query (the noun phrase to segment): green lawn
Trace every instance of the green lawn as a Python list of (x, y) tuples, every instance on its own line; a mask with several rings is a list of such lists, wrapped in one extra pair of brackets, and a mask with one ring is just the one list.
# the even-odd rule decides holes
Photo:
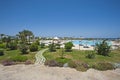
[(14, 60), (18, 62), (23, 62), (27, 60), (31, 60), (29, 61), (34, 62), (35, 60), (35, 56), (36, 52), (30, 52), (27, 54), (20, 54), (22, 53), (18, 50), (11, 50), (9, 51), (4, 51), (4, 55), (2, 56), (0, 56), (0, 62), (3, 62), (1, 61), (9, 59)]
[[(110, 63), (120, 63), (120, 51), (116, 50), (112, 51), (110, 54), (110, 56), (104, 56), (95, 54), (95, 58), (93, 59), (86, 58), (86, 55), (93, 52), (94, 51), (84, 51), (74, 50), (71, 52), (64, 52), (64, 58), (68, 59), (69, 61), (67, 62), (72, 61), (76, 61), (86, 63), (90, 65), (91, 66), (97, 63), (103, 62)], [(61, 56), (62, 51), (63, 50), (59, 49), (55, 52), (50, 52), (48, 51), (43, 54), (47, 60), (55, 60), (61, 57), (60, 54)]]
[[(93, 52), (94, 51), (84, 51), (74, 50), (71, 52), (64, 52), (64, 57), (72, 60), (78, 60), (89, 63), (99, 62), (103, 61), (110, 62), (120, 62), (120, 51), (112, 51), (110, 54), (110, 56), (104, 56), (95, 54), (95, 58), (93, 59), (89, 59), (85, 57), (86, 55)], [(59, 57), (60, 57), (62, 51), (60, 50), (62, 49), (59, 49), (55, 52), (50, 52), (48, 51), (43, 54), (46, 58), (48, 60), (55, 59)]]

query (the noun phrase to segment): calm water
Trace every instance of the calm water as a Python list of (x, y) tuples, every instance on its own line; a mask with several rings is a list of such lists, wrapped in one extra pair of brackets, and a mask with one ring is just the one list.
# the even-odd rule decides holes
[[(76, 45), (76, 44), (79, 45), (79, 44), (82, 45), (94, 46), (97, 42), (98, 44), (102, 42), (102, 40), (72, 40), (72, 43)], [(110, 46), (112, 44), (111, 41), (107, 41), (107, 42)]]

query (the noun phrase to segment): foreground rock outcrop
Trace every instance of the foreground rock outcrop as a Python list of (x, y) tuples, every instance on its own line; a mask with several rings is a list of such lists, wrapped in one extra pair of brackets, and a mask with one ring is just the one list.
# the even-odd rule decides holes
[(18, 65), (6, 66), (0, 65), (0, 80), (120, 80), (120, 69), (112, 70), (104, 71), (100, 71), (92, 69), (87, 70), (89, 71), (84, 72), (80, 72), (75, 70), (76, 69), (67, 68), (51, 67), (47, 67), (43, 65)]

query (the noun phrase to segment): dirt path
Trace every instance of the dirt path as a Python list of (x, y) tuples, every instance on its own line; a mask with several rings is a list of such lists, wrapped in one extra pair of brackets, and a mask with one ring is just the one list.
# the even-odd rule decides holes
[(18, 65), (8, 66), (4, 66), (0, 65), (0, 80), (120, 80), (120, 69), (113, 70), (103, 71), (98, 71), (93, 69), (89, 69), (89, 70), (85, 72), (81, 72), (77, 71), (74, 69), (68, 68), (52, 67), (47, 67), (43, 65)]
[(36, 59), (35, 64), (44, 64), (45, 60), (46, 60), (44, 56), (42, 54), (47, 50), (49, 49), (44, 49), (42, 50), (41, 50), (38, 52), (37, 53), (35, 56)]

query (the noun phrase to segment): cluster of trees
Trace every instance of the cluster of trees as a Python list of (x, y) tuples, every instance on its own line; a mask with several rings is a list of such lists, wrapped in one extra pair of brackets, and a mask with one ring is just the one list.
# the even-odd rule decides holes
[[(53, 43), (49, 45), (49, 51), (52, 52), (57, 50), (55, 49), (60, 49), (60, 44), (57, 44)], [(65, 44), (65, 51), (67, 52), (72, 51), (73, 43), (72, 42), (68, 42), (66, 43)]]
[[(95, 46), (95, 51), (98, 55), (109, 56), (109, 54), (111, 52), (111, 46), (109, 45), (106, 40), (103, 40), (101, 43), (98, 44), (96, 44), (96, 46)], [(72, 51), (73, 43), (72, 42), (67, 42), (67, 43), (65, 43), (65, 47), (64, 48), (66, 52), (69, 52)], [(56, 51), (57, 48), (56, 48), (56, 45), (57, 47), (59, 46), (60, 49), (60, 44), (55, 44), (53, 43), (49, 45), (49, 51), (53, 52), (53, 51)], [(95, 55), (93, 53), (88, 55), (87, 57), (93, 58)], [(63, 50), (62, 51), (63, 51)], [(63, 53), (63, 52), (62, 52)]]
[(40, 45), (39, 42), (39, 40), (34, 40), (34, 33), (33, 35), (32, 31), (26, 30), (22, 30), (24, 31), (19, 32), (16, 36), (12, 37), (4, 34), (0, 34), (0, 49), (13, 50), (19, 49), (22, 53), (23, 54), (29, 53), (27, 52), (29, 51), (33, 52), (38, 50), (38, 46)]
[[(39, 40), (38, 38), (35, 42), (34, 37), (34, 33), (33, 35), (32, 31), (26, 30), (24, 30), (20, 32), (16, 35), (17, 36), (13, 38), (13, 37), (3, 34), (0, 34), (0, 49), (14, 50), (18, 49), (24, 54), (28, 52), (26, 51), (30, 51), (33, 52), (38, 50), (38, 46), (41, 46), (39, 47), (44, 48), (45, 46), (44, 42), (43, 44), (42, 42), (40, 45)], [(104, 41), (99, 44), (96, 44), (95, 50), (97, 54), (105, 56), (108, 56), (110, 52), (111, 46), (110, 47), (106, 41), (105, 39)], [(52, 51), (56, 51), (56, 49), (60, 49), (60, 44), (57, 44), (53, 43), (48, 46), (49, 47), (49, 51), (54, 52)], [(66, 44), (65, 42), (65, 47), (64, 47), (66, 52), (72, 51), (73, 43), (71, 42), (67, 42)]]

